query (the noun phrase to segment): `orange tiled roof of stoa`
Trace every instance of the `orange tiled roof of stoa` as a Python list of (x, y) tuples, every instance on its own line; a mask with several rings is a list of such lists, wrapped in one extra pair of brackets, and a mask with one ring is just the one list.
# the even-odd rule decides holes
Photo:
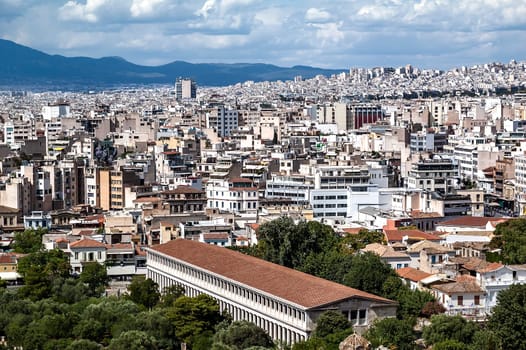
[(225, 248), (189, 240), (177, 239), (164, 244), (155, 246), (150, 249), (189, 264), (219, 275), (258, 290), (275, 296), (306, 309), (316, 308), (352, 298), (360, 298), (383, 303), (396, 304), (391, 300), (387, 299), (298, 271), (272, 263)]

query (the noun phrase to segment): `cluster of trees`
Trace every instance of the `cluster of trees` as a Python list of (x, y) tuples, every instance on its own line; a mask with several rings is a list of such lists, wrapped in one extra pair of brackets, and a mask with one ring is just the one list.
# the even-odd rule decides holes
[[(22, 348), (26, 350), (77, 350), (106, 349), (110, 350), (179, 349), (182, 342), (190, 349), (235, 350), (249, 349), (254, 350), (274, 349), (278, 347), (261, 328), (249, 322), (233, 322), (228, 315), (221, 314), (217, 302), (208, 296), (186, 297), (181, 287), (172, 286), (160, 292), (157, 284), (149, 279), (137, 278), (132, 281), (126, 294), (119, 298), (104, 296), (108, 281), (105, 267), (96, 263), (87, 263), (79, 277), (72, 278), (67, 254), (59, 250), (43, 251), (41, 243), (42, 230), (30, 230), (19, 234), (21, 238), (15, 249), (28, 255), (19, 260), (19, 271), (24, 277), (26, 284), (18, 289), (0, 288), (0, 335), (5, 336), (7, 343), (4, 348)], [(442, 315), (444, 310), (429, 293), (410, 290), (397, 276), (393, 270), (374, 254), (354, 254), (368, 243), (382, 242), (383, 236), (375, 232), (364, 231), (350, 237), (340, 237), (328, 226), (315, 222), (302, 222), (295, 224), (291, 219), (282, 218), (260, 226), (259, 244), (246, 252), (268, 260), (394, 300), (399, 302), (398, 317), (376, 321), (365, 335), (374, 347), (382, 346), (399, 349), (415, 349), (415, 339), (420, 337), (435, 350), (467, 350), (526, 349), (526, 285), (515, 285), (499, 294), (498, 303), (485, 327), (456, 316)], [(336, 350), (340, 342), (352, 333), (352, 326), (341, 313), (330, 311), (321, 315), (310, 339), (293, 345), (291, 350)], [(516, 222), (496, 236), (504, 236), (506, 244), (511, 231), (523, 229), (522, 222)], [(415, 332), (416, 317), (427, 317), (430, 323), (420, 332)]]
[(495, 256), (492, 260), (501, 261), (506, 264), (526, 264), (526, 235), (523, 233), (526, 232), (526, 219), (522, 218), (518, 218), (516, 219), (512, 219), (498, 224), (494, 232), (494, 237), (490, 243), (490, 247), (501, 250), (500, 255)]
[(378, 232), (363, 230), (357, 234), (343, 237), (335, 233), (331, 227), (315, 221), (302, 221), (297, 224), (290, 218), (282, 217), (260, 226), (258, 233), (258, 245), (248, 251), (248, 253), (272, 262), (302, 271), (323, 278), (384, 297), (399, 301), (399, 318), (408, 318), (422, 316), (429, 316), (429, 311), (433, 309), (428, 306), (434, 302), (434, 297), (429, 293), (418, 291), (413, 291), (403, 283), (394, 270), (373, 253), (355, 254), (362, 248), (371, 243), (383, 243), (383, 235)]
[(70, 277), (67, 256), (58, 250), (48, 251), (39, 251), (29, 254), (20, 261), (21, 272), (26, 278), (26, 285), (18, 289), (3, 288), (0, 292), (0, 333), (7, 341), (6, 349), (22, 348), (26, 350), (89, 350), (94, 349), (123, 350), (180, 349), (180, 343), (186, 343), (189, 349), (200, 350), (238, 350), (250, 348), (257, 350), (274, 348), (273, 342), (262, 329), (249, 322), (234, 322), (226, 315), (221, 315), (218, 303), (211, 297), (203, 295), (192, 298), (184, 296), (184, 290), (177, 286), (172, 286), (159, 293), (158, 285), (150, 279), (137, 278), (132, 281), (127, 294), (120, 297), (106, 297), (104, 291), (109, 279), (103, 266), (97, 263), (87, 263), (78, 278)]
[[(292, 219), (284, 217), (260, 226), (257, 246), (246, 251), (248, 253), (273, 262), (397, 301), (399, 305), (397, 318), (378, 320), (365, 335), (374, 347), (382, 346), (399, 349), (414, 349), (417, 338), (422, 337), (427, 345), (433, 345), (434, 350), (463, 350), (526, 349), (526, 341), (522, 335), (526, 334), (526, 285), (517, 285), (499, 294), (498, 302), (485, 329), (478, 324), (466, 320), (459, 316), (449, 316), (442, 314), (445, 310), (429, 292), (413, 291), (396, 275), (395, 271), (374, 254), (355, 254), (368, 243), (381, 243), (384, 237), (376, 232), (362, 231), (356, 235), (342, 237), (338, 235), (328, 226), (312, 221), (295, 224)], [(526, 231), (526, 219), (509, 221), (497, 227), (496, 237), (509, 245), (503, 252), (506, 262), (526, 263), (526, 242), (520, 233)], [(294, 345), (292, 350), (304, 350), (337, 349), (337, 344), (353, 331), (343, 316), (340, 322), (335, 314), (329, 315), (332, 332), (317, 331), (305, 342)], [(423, 332), (415, 332), (415, 325), (419, 317), (431, 319), (429, 326), (424, 327)]]

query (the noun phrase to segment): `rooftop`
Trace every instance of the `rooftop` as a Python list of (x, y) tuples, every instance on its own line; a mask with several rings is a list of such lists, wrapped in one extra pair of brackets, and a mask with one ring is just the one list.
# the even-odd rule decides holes
[(360, 298), (383, 303), (395, 304), (393, 301), (368, 293), (323, 279), (260, 259), (227, 249), (190, 240), (178, 239), (150, 248), (153, 250), (175, 258), (200, 268), (236, 281), (240, 283), (288, 301), (307, 309), (319, 307), (352, 298)]

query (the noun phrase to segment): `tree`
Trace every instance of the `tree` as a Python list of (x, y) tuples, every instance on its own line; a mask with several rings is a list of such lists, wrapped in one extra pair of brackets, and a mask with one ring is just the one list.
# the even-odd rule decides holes
[(472, 342), (473, 336), (477, 330), (477, 325), (467, 320), (460, 316), (436, 315), (431, 317), (431, 324), (423, 329), (423, 337), (428, 345), (435, 344), (446, 341), (451, 340), (457, 341), (465, 344), (469, 344)]
[(37, 252), (41, 250), (43, 246), (42, 242), (42, 238), (45, 233), (47, 233), (47, 230), (40, 227), (36, 229), (29, 228), (23, 231), (15, 233), (13, 247), (14, 251), (18, 253), (23, 253), (28, 254)]
[(266, 260), (288, 267), (303, 270), (303, 266), (308, 256), (312, 254), (318, 254), (322, 252), (327, 252), (338, 247), (341, 240), (331, 227), (315, 221), (301, 221), (296, 225), (290, 217), (282, 217), (266, 223), (260, 226), (258, 232), (258, 245), (256, 251), (256, 255)]
[(104, 292), (105, 288), (108, 284), (109, 280), (106, 267), (96, 262), (87, 262), (83, 267), (83, 269), (80, 275), (80, 280), (88, 286), (90, 295), (95, 296), (100, 296)]
[(436, 301), (430, 301), (425, 303), (421, 311), (421, 316), (428, 318), (429, 318), (433, 315), (437, 314), (441, 314), (445, 312), (446, 310), (443, 305)]
[(117, 338), (113, 338), (107, 350), (154, 350), (158, 349), (155, 339), (144, 332), (136, 330), (131, 330), (133, 331), (124, 332), (120, 334)]
[(380, 243), (380, 244), (384, 242), (384, 236), (382, 232), (375, 231), (363, 229), (356, 234), (351, 234), (347, 235), (344, 239), (344, 243), (354, 252), (359, 250), (365, 248), (366, 245), (373, 243)]
[(484, 330), (480, 330), (475, 333), (473, 337), (473, 341), (469, 348), (471, 350), (502, 350), (500, 339), (498, 339), (494, 332), (487, 329)]
[(99, 344), (90, 340), (84, 339), (74, 340), (68, 347), (67, 350), (99, 350), (103, 347)]
[(490, 243), (490, 247), (502, 249), (501, 255), (502, 259), (505, 264), (522, 264), (526, 263), (526, 235), (523, 234), (526, 230), (526, 218), (518, 218), (516, 219), (512, 219), (498, 224), (494, 232), (494, 237)]
[(137, 304), (150, 309), (155, 306), (159, 302), (160, 298), (159, 288), (157, 283), (150, 279), (144, 279), (143, 277), (135, 276), (128, 288), (129, 294), (128, 298)]
[(56, 249), (48, 251), (38, 251), (30, 254), (20, 259), (18, 266), (18, 272), (24, 277), (25, 285), (19, 291), (22, 296), (31, 298), (37, 300), (49, 297), (51, 295), (52, 283), (56, 278), (66, 278), (70, 276), (70, 266), (68, 256), (62, 250)]
[(168, 318), (171, 322), (175, 329), (175, 334), (180, 341), (191, 344), (201, 335), (208, 331), (213, 332), (215, 326), (223, 320), (223, 316), (220, 314), (218, 302), (209, 295), (201, 294), (194, 298), (184, 296), (179, 298), (174, 302), (173, 306), (167, 309), (166, 314)]
[(352, 333), (352, 326), (350, 322), (341, 312), (335, 311), (327, 311), (320, 315), (316, 322), (316, 327), (313, 333), (313, 336), (323, 339), (332, 334), (343, 332), (345, 332), (349, 334)]
[(387, 318), (376, 321), (365, 334), (365, 338), (369, 340), (374, 348), (376, 348), (382, 345), (391, 348), (395, 348), (401, 350), (409, 350), (414, 348), (414, 342), (416, 338), (413, 330), (414, 322), (410, 320), (401, 320), (394, 318)]
[(161, 296), (160, 305), (162, 307), (169, 307), (173, 305), (173, 304), (179, 297), (184, 296), (185, 291), (184, 287), (175, 284), (164, 288)]
[(497, 297), (497, 305), (493, 308), (492, 313), (489, 319), (489, 329), (494, 332), (497, 338), (501, 340), (502, 348), (517, 349), (526, 349), (526, 339), (523, 334), (526, 334), (526, 285), (512, 285), (507, 289), (500, 292)]
[(229, 346), (232, 350), (241, 350), (255, 346), (260, 346), (266, 348), (270, 348), (274, 346), (271, 338), (264, 330), (252, 323), (247, 321), (236, 321), (224, 328), (217, 331), (213, 338), (214, 344), (221, 344)]
[(382, 295), (384, 282), (388, 279), (389, 276), (396, 276), (395, 273), (390, 266), (383, 262), (379, 256), (370, 252), (364, 253), (353, 256), (350, 270), (347, 273), (344, 278), (344, 284), (357, 289), (378, 295)]
[(456, 340), (445, 340), (438, 343), (437, 343), (433, 346), (433, 350), (469, 350), (469, 346), (464, 343)]

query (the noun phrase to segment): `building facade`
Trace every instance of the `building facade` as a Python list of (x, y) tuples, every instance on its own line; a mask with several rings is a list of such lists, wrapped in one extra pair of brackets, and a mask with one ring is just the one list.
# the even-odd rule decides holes
[(265, 330), (275, 340), (290, 344), (307, 339), (315, 328), (316, 321), (320, 314), (328, 310), (338, 310), (348, 317), (357, 332), (362, 332), (376, 319), (396, 316), (396, 303), (380, 297), (256, 258), (217, 246), (184, 239), (179, 239), (147, 249), (147, 276), (159, 284), (160, 289), (176, 284), (185, 288), (185, 293), (190, 296), (202, 294), (210, 295), (218, 301), (221, 312), (227, 312), (236, 320), (246, 320), (254, 323)]

